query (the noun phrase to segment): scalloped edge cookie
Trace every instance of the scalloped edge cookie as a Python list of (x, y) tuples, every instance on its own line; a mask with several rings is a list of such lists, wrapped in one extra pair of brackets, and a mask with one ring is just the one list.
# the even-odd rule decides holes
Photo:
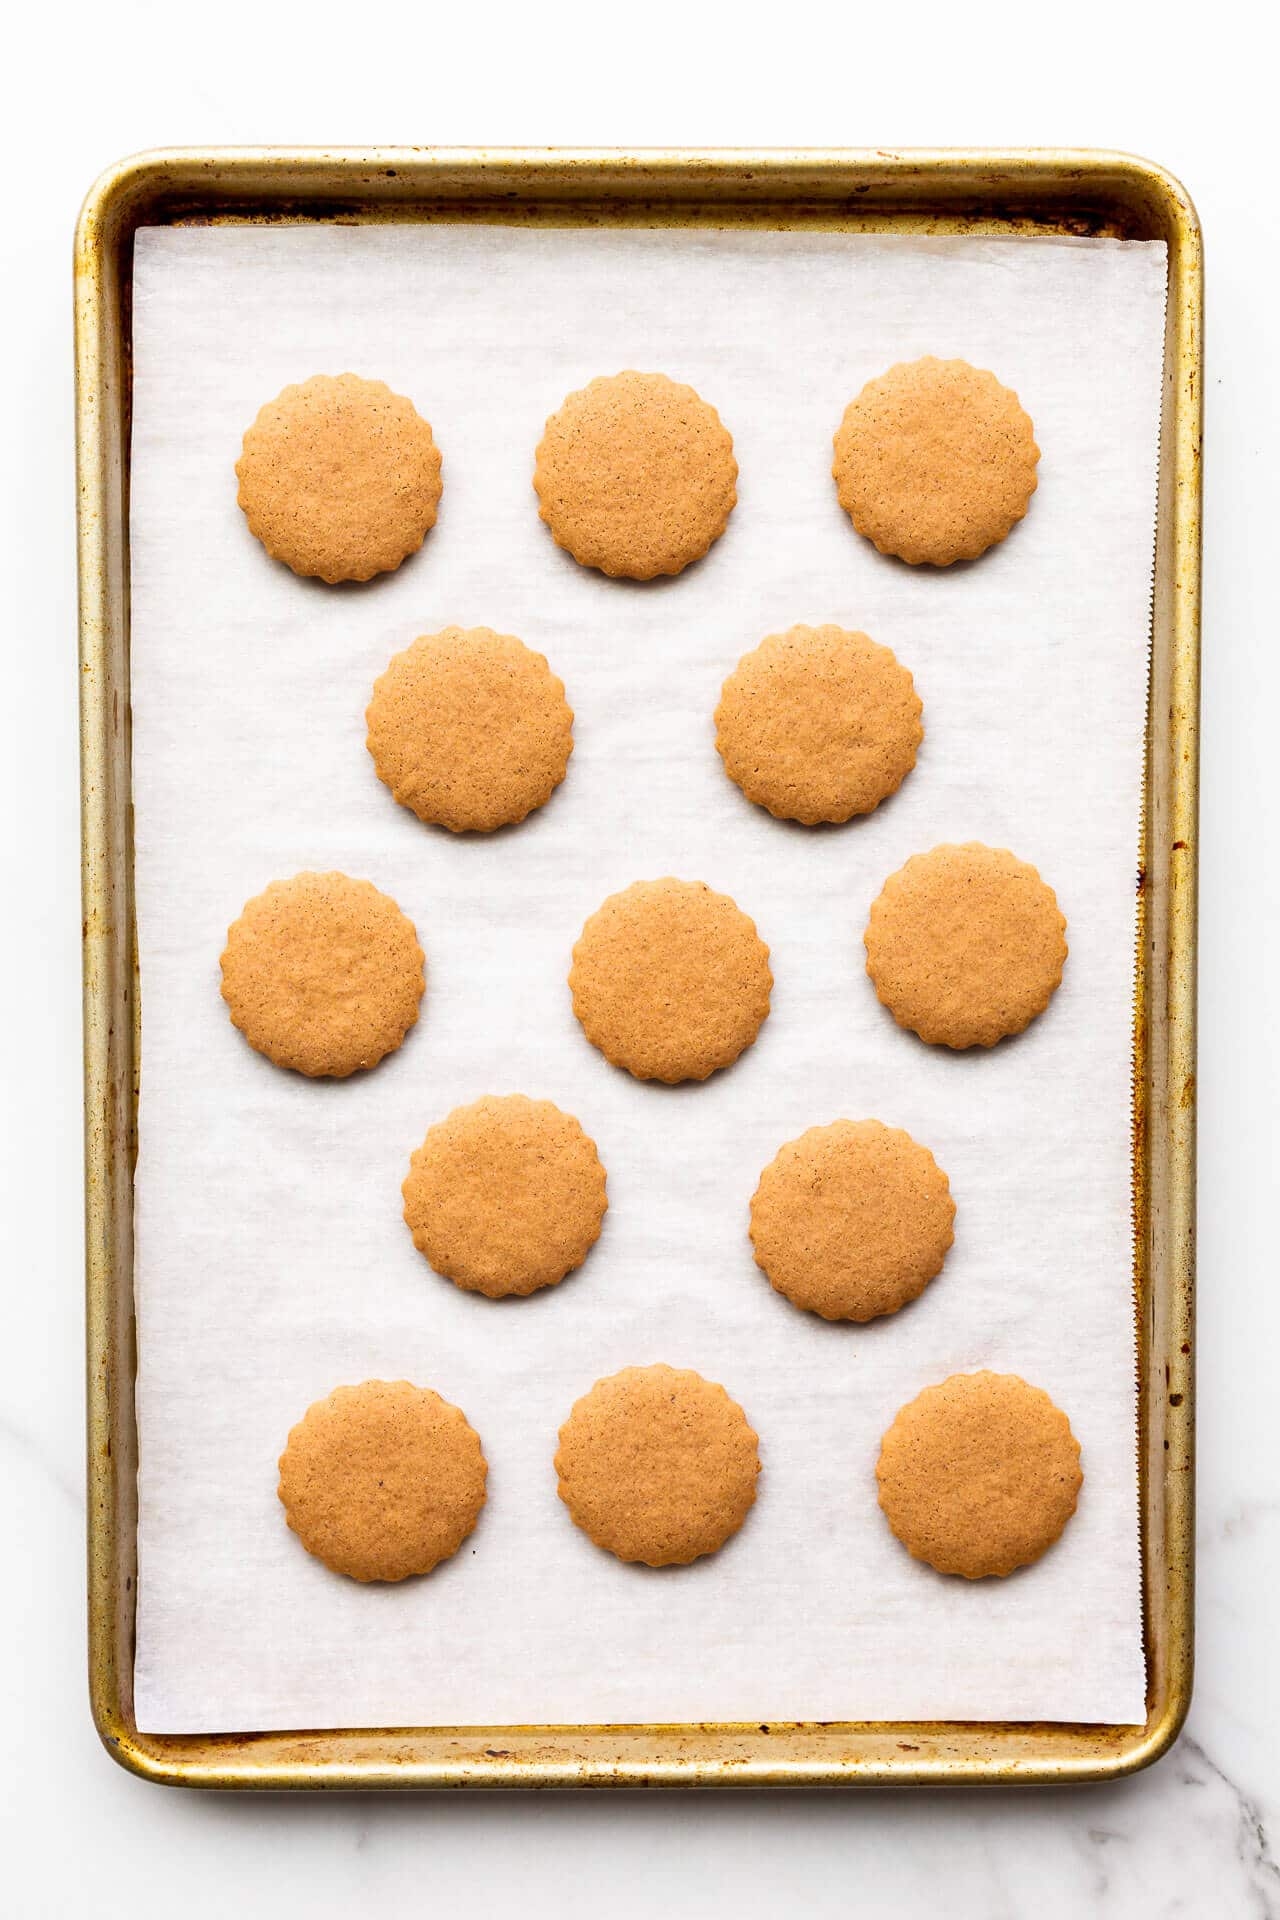
[(414, 1153), (402, 1188), (404, 1217), (417, 1249), (436, 1271), (462, 1289), (497, 1298), (526, 1295), (557, 1284), (582, 1264), (600, 1236), (608, 1206), (606, 1174), (596, 1146), (576, 1118), (549, 1101), (514, 1095), (485, 1097), (455, 1109), (430, 1129)]
[(874, 1120), (840, 1120), (810, 1128), (784, 1144), (762, 1172), (751, 1202), (749, 1232), (755, 1260), (775, 1290), (799, 1307), (830, 1321), (864, 1322), (893, 1313), (920, 1295), (941, 1270), (954, 1239), (955, 1206), (947, 1176), (928, 1149), (906, 1132)]
[(715, 409), (691, 387), (661, 374), (631, 370), (595, 378), (570, 394), (548, 419), (536, 452), (533, 485), (539, 499), (539, 514), (555, 541), (579, 563), (612, 577), (640, 580), (679, 573), (704, 555), (724, 532), (736, 501), (737, 468), (732, 438)]
[(247, 903), (229, 929), (221, 961), (221, 992), (232, 1022), (253, 1049), (279, 1066), (313, 1077), (343, 1078), (373, 1066), (399, 1047), (417, 1020), (425, 985), (425, 958), (413, 925), (394, 900), (370, 883), (339, 872), (304, 872), (271, 883)]
[(1024, 1029), (1045, 1010), (1061, 982), (1068, 951), (1065, 920), (1053, 890), (1035, 868), (1006, 850), (970, 842), (942, 844), (912, 857), (886, 881), (871, 909), (864, 937), (867, 971), (879, 999), (898, 1023), (928, 1042), (960, 1050), (976, 1045), (989, 1048)]
[(288, 1526), (308, 1552), (334, 1571), (361, 1582), (393, 1582), (426, 1573), (454, 1554), (474, 1530), (486, 1498), (487, 1467), (479, 1438), (461, 1410), (433, 1391), (405, 1381), (371, 1381), (337, 1388), (311, 1406), (290, 1432), (279, 1462), (278, 1494)]
[(972, 1580), (1006, 1575), (1039, 1559), (1059, 1538), (1076, 1509), (1083, 1480), (1079, 1447), (1066, 1415), (1045, 1392), (1016, 1375), (984, 1371), (954, 1375), (926, 1389), (901, 1408), (885, 1434), (876, 1470), (879, 1504), (892, 1531), (912, 1556), (943, 1572)]
[(573, 715), (562, 684), (544, 657), (516, 637), (484, 628), (449, 627), (420, 637), (392, 658), (375, 683), (366, 713), (367, 746), (378, 776), (396, 800), (423, 821), (455, 832), (488, 832), (520, 823), (546, 802), (565, 777), (573, 746)]
[(801, 624), (767, 637), (744, 656), (724, 682), (715, 712), (716, 746), (726, 772), (748, 799), (776, 817), (809, 825), (840, 824), (870, 812), (897, 790), (914, 766), (923, 737), (922, 706), (912, 676), (891, 651), (860, 632), (829, 624), (813, 627)]
[(250, 530), (270, 554), (300, 576), (318, 578), (329, 584), (365, 580), (398, 567), (420, 547), (436, 519), (442, 490), (440, 453), (429, 425), (408, 399), (381, 382), (348, 373), (335, 376), (321, 374), (287, 387), (263, 406), (245, 434), (237, 466), (238, 500)]
[(573, 951), (569, 979), (574, 1011), (588, 1040), (611, 1062), (640, 1079), (667, 1083), (704, 1079), (733, 1062), (755, 1041), (769, 1013), (773, 981), (767, 945), (760, 939), (755, 924), (730, 897), (703, 884), (669, 877), (636, 883), (607, 897), (585, 923)]
[(834, 438), (833, 474), (839, 500), (857, 530), (881, 552), (915, 565), (948, 566), (959, 560), (974, 559), (1003, 540), (1026, 513), (1038, 483), (1039, 452), (1032, 422), (1014, 393), (989, 372), (960, 359), (923, 358), (893, 366), (866, 384), (847, 408)]
[(759, 1460), (758, 1439), (742, 1408), (722, 1386), (693, 1371), (658, 1364), (624, 1369), (595, 1383), (574, 1405), (560, 1432), (555, 1461), (559, 1495), (574, 1521), (594, 1543), (623, 1561), (658, 1567), (684, 1564), (718, 1550), (741, 1526), (756, 1499)]

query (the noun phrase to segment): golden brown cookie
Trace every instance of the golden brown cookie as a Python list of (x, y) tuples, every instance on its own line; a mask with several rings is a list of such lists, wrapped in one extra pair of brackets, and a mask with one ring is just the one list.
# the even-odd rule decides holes
[(755, 1259), (775, 1289), (798, 1305), (828, 1320), (866, 1321), (895, 1311), (918, 1296), (940, 1270), (953, 1240), (954, 1207), (947, 1178), (929, 1151), (905, 1132), (874, 1120), (840, 1121), (812, 1128), (783, 1146), (762, 1174), (750, 1207), (750, 1233)]
[(629, 1368), (601, 1380), (576, 1403), (561, 1430), (555, 1462), (560, 1494), (574, 1521), (597, 1544), (623, 1560), (657, 1566), (684, 1564), (718, 1549), (739, 1528), (754, 1501), (759, 1470), (758, 1439), (741, 1408), (722, 1387), (693, 1372), (655, 1365)]
[(642, 580), (677, 573), (702, 556), (724, 531), (736, 498), (737, 469), (731, 437), (714, 408), (689, 387), (658, 373), (625, 372), (595, 379), (571, 395), (548, 421), (537, 451), (533, 484), (540, 500), (540, 515), (557, 543), (582, 564), (612, 575)]
[(413, 1155), (403, 1189), (404, 1217), (418, 1249), (436, 1270), (462, 1288), (496, 1298), (528, 1294), (557, 1283), (581, 1264), (599, 1236), (607, 1206), (605, 1173), (593, 1142), (575, 1119), (550, 1102), (514, 1096), (485, 1098), (455, 1110), (431, 1129)]
[(278, 1497), (285, 1507), (287, 1523), (306, 1549), (332, 1569), (360, 1581), (395, 1581), (427, 1572), (454, 1553), (474, 1529), (485, 1498), (487, 1470), (479, 1438), (460, 1410), (431, 1390), (403, 1382), (368, 1381), (360, 1385), (341, 1386), (311, 1406), (290, 1433), (279, 1463)]
[(880, 1504), (892, 1530), (913, 1556), (941, 1571), (972, 1579), (1006, 1574), (1039, 1558), (1058, 1538), (1075, 1509), (1082, 1480), (1079, 1449), (1066, 1416), (1044, 1392), (1015, 1375), (984, 1372), (954, 1375), (927, 1389), (900, 1410), (884, 1438), (877, 1468)]
[(972, 842), (941, 846), (914, 856), (887, 880), (871, 911), (865, 934), (866, 966), (879, 998), (900, 1025), (916, 1032), (925, 1041), (958, 1049), (993, 1045), (1003, 1037), (1021, 1032), (1046, 1006), (1060, 983), (1067, 954), (1065, 923), (1053, 891), (1034, 869), (1007, 851)]
[(731, 899), (702, 883), (668, 878), (639, 882), (609, 897), (587, 921), (574, 948), (569, 980), (574, 1009), (588, 1039), (611, 1061), (640, 1079), (665, 1081), (702, 1080), (733, 1061), (754, 1041), (769, 1011), (772, 982), (768, 951), (753, 923)]
[(305, 872), (273, 884), (247, 902), (240, 917), (230, 928), (222, 958), (222, 993), (233, 1023), (255, 1049), (277, 1064), (313, 1077), (343, 1077), (373, 1065), (399, 1045), (416, 1020), (424, 987), (424, 956), (412, 924), (393, 900), (366, 881), (337, 872)]
[(891, 651), (857, 632), (830, 625), (814, 628), (802, 625), (764, 639), (725, 680), (715, 716), (718, 749), (727, 773), (748, 798), (777, 817), (809, 824), (841, 823), (872, 810), (897, 788), (913, 766), (922, 737), (921, 706), (911, 676)]
[(521, 821), (544, 802), (563, 779), (573, 744), (573, 714), (566, 702), (564, 688), (543, 657), (513, 637), (482, 628), (450, 628), (421, 638), (396, 655), (376, 682), (366, 714), (367, 745), (379, 777), (398, 801), (423, 820), (455, 831), (488, 831)]
[(1003, 539), (1025, 514), (1036, 485), (1039, 454), (1032, 423), (1013, 393), (989, 373), (962, 361), (927, 358), (896, 365), (866, 385), (848, 407), (835, 437), (834, 477), (840, 502), (858, 530), (881, 551), (914, 563), (941, 566), (976, 557)]
[(264, 406), (246, 433), (236, 471), (240, 483), (238, 498), (250, 528), (271, 555), (300, 575), (319, 577), (326, 582), (363, 581), (396, 567), (419, 547), (435, 522), (441, 493), (441, 458), (429, 426), (408, 400), (380, 382), (345, 373), (336, 377), (319, 375), (287, 388)]

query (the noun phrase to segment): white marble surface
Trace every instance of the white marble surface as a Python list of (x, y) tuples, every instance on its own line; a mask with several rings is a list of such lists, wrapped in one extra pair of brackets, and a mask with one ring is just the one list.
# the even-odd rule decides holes
[[(904, 61), (902, 15), (832, 17), (801, 0), (765, 41), (661, 0), (636, 20), (585, 8), (445, 16), (393, 4), (381, 66), (333, 56), (351, 13), (319, 0), (305, 19), (232, 0), (208, 23), (125, 0), (109, 13), (76, 4), (23, 15), (6, 64), (23, 81), (0, 118), (10, 209), (0, 240), (6, 295), (0, 314), (10, 378), (0, 451), (8, 672), (0, 792), (5, 921), (0, 978), (9, 1024), (0, 1089), (0, 1170), (7, 1336), (0, 1402), (0, 1728), (0, 1910), (21, 1920), (69, 1916), (328, 1916), (364, 1911), (545, 1915), (846, 1915), (1233, 1920), (1280, 1915), (1280, 1674), (1276, 1629), (1280, 1520), (1273, 1384), (1280, 1323), (1276, 1254), (1280, 779), (1275, 748), (1280, 672), (1270, 575), (1280, 497), (1274, 449), (1280, 398), (1272, 314), (1279, 278), (1269, 246), (1272, 107), (1263, 63), (1240, 63), (1242, 7), (1161, 24), (1086, 0), (1064, 21), (1014, 6), (915, 9)], [(166, 1793), (127, 1778), (103, 1756), (89, 1723), (84, 1688), (77, 841), (69, 240), (76, 201), (98, 167), (127, 150), (166, 143), (382, 139), (415, 141), (1076, 143), (1126, 146), (1164, 160), (1188, 182), (1206, 222), (1211, 276), (1202, 855), (1199, 1672), (1187, 1734), (1154, 1772), (1110, 1789), (949, 1795), (329, 1799), (303, 1802)]]

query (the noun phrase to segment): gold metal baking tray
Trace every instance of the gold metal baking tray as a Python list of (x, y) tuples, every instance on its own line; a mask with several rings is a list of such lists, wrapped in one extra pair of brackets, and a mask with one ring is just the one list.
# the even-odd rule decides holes
[[(1160, 167), (1123, 155), (1086, 151), (585, 152), (392, 149), (153, 152), (111, 168), (92, 188), (75, 242), (83, 855), (87, 1292), (89, 1670), (93, 1713), (105, 1746), (123, 1765), (152, 1780), (206, 1787), (319, 1788), (462, 1786), (796, 1786), (1090, 1781), (1132, 1772), (1159, 1757), (1175, 1739), (1190, 1700), (1193, 1632), (1193, 1342), (1196, 905), (1202, 303), (1201, 234), (1186, 191)], [(428, 222), (803, 226), (863, 232), (1105, 235), (1166, 240), (1169, 276), (1152, 629), (1153, 656), (1139, 886), (1134, 1058), (1135, 1290), (1147, 1719), (1135, 1727), (987, 1722), (522, 1726), (149, 1736), (135, 1730), (132, 1696), (136, 1545), (132, 1195), (139, 1046), (130, 789), (129, 480), (132, 240), (138, 226), (184, 222)]]

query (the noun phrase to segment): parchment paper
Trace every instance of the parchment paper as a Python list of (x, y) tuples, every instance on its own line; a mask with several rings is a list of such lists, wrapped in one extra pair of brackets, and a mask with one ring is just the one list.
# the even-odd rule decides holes
[[(136, 252), (132, 542), (134, 767), (143, 1047), (136, 1265), (141, 1443), (136, 1717), (148, 1732), (396, 1724), (951, 1716), (1133, 1721), (1142, 1718), (1129, 1181), (1131, 976), (1165, 271), (1163, 246), (1063, 240), (911, 241), (821, 234), (335, 228), (144, 231)], [(290, 380), (344, 368), (384, 378), (429, 416), (444, 454), (443, 513), (420, 556), (363, 589), (299, 581), (261, 552), (237, 510), (232, 465), (256, 408)], [(1032, 413), (1044, 459), (1029, 519), (979, 563), (941, 573), (884, 560), (850, 530), (830, 483), (831, 435), (849, 397), (886, 365), (930, 351), (995, 368)], [(364, 745), (363, 712), (374, 676), (414, 635), (456, 622), (513, 631), (550, 657), (578, 714), (570, 777), (546, 808), (515, 831), (464, 839), (423, 827), (379, 785)], [(594, 373), (658, 367), (699, 387), (734, 432), (741, 502), (709, 558), (672, 583), (613, 584), (561, 555), (538, 520), (529, 475), (544, 416)], [(227, 1021), (217, 967), (228, 924), (267, 881), (310, 866), (369, 876), (412, 915), (429, 957), (425, 1016), (396, 1057), (348, 1083), (310, 1083), (260, 1060)], [(276, 1458), (293, 1421), (336, 1383), (409, 1376), (460, 1404), (483, 1437), (491, 1498), (473, 1540), (430, 1578), (377, 1589), (332, 1576), (287, 1532), (276, 1497)], [(1041, 1563), (1003, 1582), (945, 1579), (907, 1557), (876, 1509), (878, 1439), (900, 1404), (955, 1369), (1018, 1370), (1070, 1412), (1087, 1475), (1078, 1516)], [(858, 626), (893, 647), (917, 677), (927, 734), (918, 766), (897, 797), (861, 823), (819, 832), (777, 823), (747, 803), (720, 770), (710, 720), (722, 678), (761, 636), (802, 620)], [(915, 850), (970, 837), (1013, 848), (1050, 878), (1069, 920), (1070, 960), (1052, 1009), (1016, 1042), (956, 1057), (897, 1030), (864, 977), (861, 933), (880, 882)], [(642, 1085), (604, 1063), (575, 1026), (564, 976), (580, 924), (610, 890), (665, 872), (710, 881), (751, 912), (772, 949), (777, 992), (760, 1040), (731, 1071), (684, 1090)], [(400, 1220), (400, 1179), (425, 1128), (461, 1101), (512, 1089), (552, 1098), (582, 1118), (607, 1164), (611, 1205), (603, 1238), (580, 1274), (542, 1296), (499, 1304), (461, 1293), (427, 1268)], [(825, 1325), (776, 1297), (750, 1259), (746, 1210), (760, 1170), (786, 1138), (836, 1116), (875, 1116), (926, 1141), (950, 1176), (958, 1206), (954, 1252), (917, 1305), (867, 1328)], [(552, 1459), (559, 1422), (597, 1376), (659, 1358), (726, 1382), (763, 1437), (760, 1501), (726, 1550), (683, 1571), (628, 1569), (589, 1544), (557, 1501)]]

